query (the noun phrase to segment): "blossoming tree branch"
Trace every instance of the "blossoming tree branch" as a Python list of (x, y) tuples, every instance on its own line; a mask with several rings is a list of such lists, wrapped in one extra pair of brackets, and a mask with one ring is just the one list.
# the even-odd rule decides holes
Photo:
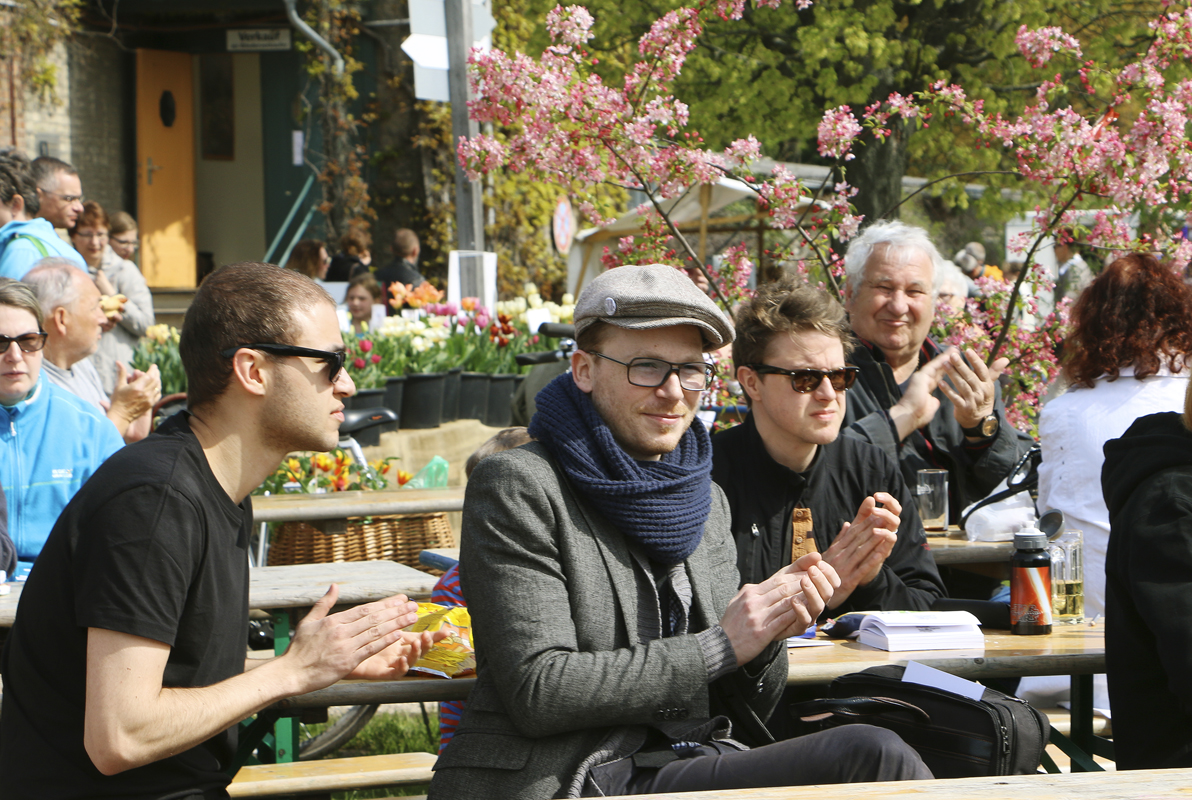
[[(1024, 419), (1035, 407), (1038, 393), (1058, 370), (1054, 350), (1066, 319), (1066, 308), (1040, 309), (1034, 299), (1053, 287), (1036, 257), (1044, 242), (1075, 236), (1107, 255), (1130, 250), (1154, 251), (1181, 270), (1192, 257), (1183, 214), (1176, 213), (1192, 190), (1192, 146), (1186, 138), (1192, 95), (1192, 81), (1185, 78), (1192, 53), (1192, 8), (1172, 6), (1150, 24), (1150, 44), (1129, 63), (1112, 65), (1084, 59), (1079, 40), (1057, 28), (1020, 29), (1016, 41), (1022, 57), (1042, 76), (1033, 100), (1014, 120), (986, 112), (981, 100), (970, 100), (961, 86), (939, 82), (908, 96), (896, 93), (863, 109), (843, 106), (826, 110), (818, 127), (818, 150), (840, 177), (829, 190), (826, 181), (813, 191), (780, 164), (766, 179), (752, 175), (748, 167), (762, 156), (757, 140), (747, 133), (720, 151), (705, 149), (699, 134), (688, 127), (688, 106), (671, 91), (708, 21), (741, 18), (745, 0), (708, 0), (673, 10), (654, 22), (638, 43), (638, 59), (615, 86), (595, 73), (595, 58), (584, 47), (592, 39), (593, 17), (583, 6), (556, 7), (545, 19), (551, 42), (539, 58), (496, 50), (471, 56), (472, 117), (494, 125), (494, 133), (462, 141), (457, 156), (470, 177), (502, 169), (524, 172), (563, 188), (578, 199), (580, 212), (595, 225), (605, 221), (591, 190), (605, 182), (645, 192), (650, 212), (642, 235), (621, 239), (605, 265), (647, 260), (703, 266), (680, 231), (665, 214), (662, 202), (729, 175), (755, 185), (770, 229), (792, 232), (793, 248), (770, 254), (840, 291), (840, 249), (865, 221), (851, 203), (857, 191), (845, 180), (864, 130), (881, 142), (892, 119), (922, 127), (942, 116), (962, 121), (976, 147), (998, 148), (1008, 163), (1003, 173), (1017, 176), (1020, 192), (1037, 199), (1031, 230), (1017, 244), (1027, 264), (1012, 287), (990, 287), (983, 306), (971, 301), (961, 323), (951, 328), (951, 339), (982, 347), (989, 361), (1008, 354), (1021, 384), (1013, 406)], [(742, 244), (726, 253), (727, 269), (708, 277), (714, 294), (728, 306), (742, 294), (751, 264)], [(783, 0), (756, 0), (759, 5), (779, 8)], [(1130, 226), (1132, 216), (1144, 220), (1137, 233)]]

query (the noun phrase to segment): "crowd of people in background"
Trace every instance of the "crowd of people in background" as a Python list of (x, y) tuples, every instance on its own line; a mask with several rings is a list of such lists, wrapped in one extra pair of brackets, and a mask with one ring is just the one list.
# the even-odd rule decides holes
[[(1036, 442), (1009, 422), (1001, 395), (1005, 357), (988, 364), (971, 348), (944, 347), (929, 334), (1021, 274), (1022, 264), (988, 265), (984, 245), (971, 241), (946, 261), (927, 231), (896, 220), (867, 225), (846, 248), (843, 302), (789, 277), (761, 287), (729, 317), (688, 273), (659, 265), (618, 267), (593, 279), (578, 298), (571, 368), (536, 387), (528, 425), (495, 436), (469, 462), (461, 564), (442, 578), (435, 598), (475, 609), (479, 678), (469, 704), (445, 704), (435, 797), (620, 793), (930, 777), (930, 771), (900, 739), (863, 727), (798, 738), (783, 701), (786, 637), (846, 611), (937, 609), (974, 587), (950, 582), (932, 559), (914, 493), (922, 468), (947, 472), (949, 523), (1000, 485)], [(67, 162), (0, 149), (0, 570), (34, 573), (26, 593), (74, 624), (69, 656), (54, 670), (66, 692), (47, 708), (83, 738), (36, 778), (53, 782), (57, 770), (95, 791), (136, 765), (154, 790), (207, 791), (225, 783), (222, 729), (261, 705), (262, 677), (245, 678), (241, 623), (204, 627), (203, 613), (245, 618), (242, 600), (214, 587), (243, 584), (244, 497), (289, 450), (329, 448), (354, 385), (343, 365), (343, 336), (363, 336), (384, 323), (392, 284), (422, 285), (419, 237), (407, 228), (394, 232), (391, 262), (380, 267), (367, 231), (348, 230), (335, 253), (315, 238), (295, 243), (282, 270), (256, 262), (225, 266), (205, 281), (186, 320), (181, 348), (190, 387), (190, 409), (149, 437), (162, 385), (157, 369), (133, 370), (133, 351), (154, 320), (153, 296), (135, 260), (140, 240), (135, 219), (85, 199), (80, 175)], [(1072, 302), (1061, 380), (1039, 415), (1039, 511), (1057, 508), (1084, 537), (1086, 614), (1108, 616), (1109, 676), (1095, 681), (1095, 706), (1114, 715), (1120, 766), (1192, 766), (1192, 714), (1153, 730), (1139, 708), (1188, 708), (1179, 671), (1192, 667), (1192, 560), (1185, 531), (1192, 505), (1191, 287), (1170, 267), (1143, 253), (1119, 257), (1097, 273), (1082, 257), (1072, 231), (1061, 230), (1055, 241), (1056, 282), (1048, 303)], [(366, 655), (331, 669), (290, 657), (268, 668), (290, 679), (271, 699), (344, 677), (395, 677), (431, 640), (398, 632), (412, 617), (404, 597), (372, 608), (387, 621), (371, 632)], [(22, 698), (42, 701), (44, 645), (23, 621), (5, 655), (2, 768), (52, 727), (20, 710)], [(177, 710), (168, 696), (131, 709), (126, 692), (158, 687), (167, 671), (208, 699), (200, 726), (129, 749), (97, 744), (109, 716), (131, 724), (168, 720)], [(713, 436), (692, 421), (714, 370), (704, 354), (729, 347), (746, 411), (742, 424)], [(138, 547), (176, 564), (136, 593), (150, 613), (127, 616), (116, 599), (138, 562)], [(1049, 705), (1064, 693), (1053, 678), (1023, 680), (1020, 696)], [(299, 631), (297, 641), (319, 651), (318, 625), (355, 625), (360, 618), (329, 615)], [(78, 700), (94, 680), (108, 689), (107, 703)], [(186, 569), (200, 581), (201, 608), (189, 607)], [(1174, 632), (1150, 629), (1167, 608), (1178, 611)], [(79, 568), (78, 547), (111, 575)], [(129, 510), (104, 506), (112, 492), (129, 498)], [(92, 662), (87, 627), (108, 660)], [(119, 669), (135, 669), (142, 680), (129, 690)], [(569, 609), (557, 619), (541, 620), (539, 608)], [(78, 590), (105, 601), (83, 610)], [(1161, 586), (1144, 573), (1160, 560)]]

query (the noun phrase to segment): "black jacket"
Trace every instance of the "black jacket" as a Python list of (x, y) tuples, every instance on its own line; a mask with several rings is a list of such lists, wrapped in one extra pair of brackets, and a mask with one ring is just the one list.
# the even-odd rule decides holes
[(1138, 418), (1121, 438), (1105, 443), (1102, 486), (1111, 524), (1106, 560), (1106, 660), (1117, 764), (1123, 769), (1192, 767), (1192, 517), (1192, 434), (1184, 428), (1180, 414), (1168, 412)]
[[(934, 394), (941, 405), (930, 423), (900, 442), (887, 410), (901, 400), (902, 392), (881, 350), (860, 339), (848, 362), (860, 369), (857, 381), (849, 392), (842, 435), (858, 438), (877, 446), (898, 462), (907, 486), (917, 486), (919, 469), (941, 468), (949, 471), (949, 522), (957, 522), (964, 508), (988, 495), (1011, 470), (1035, 442), (1032, 438), (1012, 427), (1007, 419), (999, 387), (994, 408), (1000, 422), (1000, 431), (988, 442), (968, 443), (961, 427), (955, 418), (952, 402), (938, 388)], [(921, 348), (921, 364), (937, 356), (943, 351), (928, 338)]]
[(729, 503), (742, 583), (758, 583), (790, 563), (792, 533), (791, 518), (795, 507), (811, 508), (817, 550), (824, 552), (836, 538), (844, 522), (851, 522), (865, 498), (881, 490), (892, 494), (903, 507), (897, 544), (878, 575), (870, 584), (857, 588), (833, 614), (841, 614), (854, 610), (924, 610), (946, 593), (928, 547), (915, 502), (900, 475), (896, 464), (876, 447), (843, 437), (828, 445), (819, 446), (809, 470), (799, 474), (774, 461), (767, 452), (750, 413), (743, 424), (713, 436), (713, 480), (725, 490)]
[(360, 271), (368, 268), (358, 257), (341, 251), (333, 257), (324, 280), (328, 282), (347, 282)]

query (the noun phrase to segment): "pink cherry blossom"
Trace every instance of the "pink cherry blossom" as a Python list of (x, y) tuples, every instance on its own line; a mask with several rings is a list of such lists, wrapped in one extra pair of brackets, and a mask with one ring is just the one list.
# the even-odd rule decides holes
[(1057, 27), (1047, 27), (1031, 30), (1024, 24), (1019, 28), (1016, 38), (1016, 43), (1020, 51), (1034, 68), (1041, 68), (1057, 53), (1067, 51), (1078, 58), (1082, 53), (1078, 40)]

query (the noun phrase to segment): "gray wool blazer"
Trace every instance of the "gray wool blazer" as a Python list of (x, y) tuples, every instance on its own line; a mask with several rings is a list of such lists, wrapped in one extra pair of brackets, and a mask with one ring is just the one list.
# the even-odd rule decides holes
[(693, 592), (689, 634), (640, 643), (638, 635), (639, 579), (629, 541), (571, 486), (539, 442), (489, 457), (479, 464), (468, 483), (461, 535), (461, 582), (473, 621), (479, 674), (457, 733), (439, 759), (428, 797), (435, 800), (578, 797), (588, 768), (640, 750), (651, 727), (673, 733), (677, 725), (691, 728), (720, 713), (739, 719), (768, 719), (785, 685), (788, 659), (782, 642), (771, 645), (756, 660), (709, 685), (703, 654), (694, 634), (717, 624), (739, 584), (728, 506), (722, 491), (713, 483), (713, 502), (702, 542), (685, 564)]

